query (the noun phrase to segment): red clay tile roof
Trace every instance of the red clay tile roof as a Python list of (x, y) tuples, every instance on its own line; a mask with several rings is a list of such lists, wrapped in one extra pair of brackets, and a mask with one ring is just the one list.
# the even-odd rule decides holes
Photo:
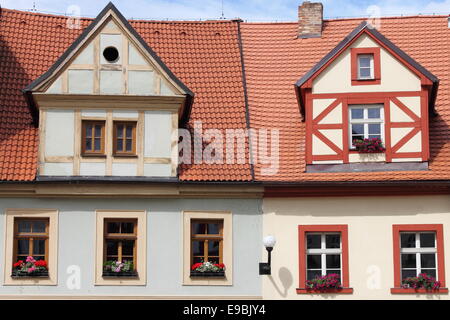
[[(262, 176), (260, 172), (261, 166), (255, 165), (256, 180), (276, 181), (429, 180), (450, 179), (450, 141), (450, 33), (446, 16), (423, 17), (383, 18), (380, 32), (441, 80), (436, 105), (438, 116), (430, 121), (430, 144), (431, 158), (429, 171), (353, 173), (305, 173), (304, 142), (305, 125), (301, 121), (293, 84), (360, 23), (362, 19), (326, 20), (322, 38), (308, 39), (296, 39), (297, 23), (241, 23), (251, 127), (256, 128), (281, 128), (280, 143), (280, 170), (275, 176)], [(194, 121), (202, 120), (204, 128), (246, 128), (245, 100), (238, 38), (239, 21), (179, 22), (131, 21), (129, 22), (175, 74), (182, 81), (196, 94), (189, 126), (193, 126)], [(31, 116), (21, 90), (48, 69), (83, 30), (66, 29), (66, 17), (1, 9), (0, 24), (0, 180), (21, 181), (35, 180), (37, 161), (37, 129), (33, 127)], [(237, 181), (248, 181), (252, 178), (250, 165), (194, 165), (183, 165), (180, 169), (180, 179), (194, 181), (220, 180)], [(84, 29), (93, 19), (81, 19), (81, 24)]]
[(437, 117), (430, 119), (430, 149), (431, 157), (428, 171), (365, 172), (355, 173), (305, 173), (305, 124), (301, 119), (293, 85), (346, 36), (364, 20), (360, 19), (330, 20), (324, 21), (324, 30), (321, 38), (305, 39), (297, 39), (297, 23), (242, 23), (241, 28), (244, 51), (244, 60), (249, 104), (250, 124), (251, 128), (280, 128), (280, 167), (277, 175), (269, 176), (261, 175), (261, 165), (255, 165), (255, 176), (257, 180), (270, 181), (351, 181), (422, 180), (450, 180), (450, 29), (447, 22), (448, 16), (420, 16), (409, 17), (382, 18), (380, 32), (419, 63), (440, 79), (440, 84), (436, 104)]
[[(188, 126), (193, 126), (194, 121), (202, 120), (203, 129), (214, 128), (222, 129), (231, 128), (246, 128), (245, 98), (243, 84), (241, 58), (238, 37), (238, 21), (174, 22), (131, 21), (129, 22), (164, 62), (195, 94), (195, 98)], [(37, 129), (33, 127), (31, 116), (21, 90), (46, 71), (80, 34), (83, 30), (70, 29), (66, 28), (67, 17), (25, 12), (1, 8), (0, 27), (0, 174), (0, 180), (30, 181), (35, 179), (37, 163)], [(246, 181), (251, 180), (250, 164), (224, 165), (191, 164), (180, 167), (180, 179), (195, 181), (213, 180)], [(85, 28), (93, 19), (81, 19), (81, 27)]]

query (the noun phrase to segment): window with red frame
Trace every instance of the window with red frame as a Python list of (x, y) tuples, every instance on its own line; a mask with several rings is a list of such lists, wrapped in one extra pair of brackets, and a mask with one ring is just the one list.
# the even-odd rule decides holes
[(348, 229), (347, 225), (298, 225), (299, 235), (299, 287), (296, 293), (307, 293), (306, 286), (306, 282), (313, 279), (318, 276), (323, 276), (331, 274), (338, 274), (343, 288), (341, 293), (351, 293), (352, 290), (349, 285), (348, 248)]
[(441, 283), (441, 288), (445, 287), (445, 281), (444, 258), (443, 253), (444, 249), (443, 234), (443, 225), (438, 224), (436, 225), (393, 225), (393, 232), (394, 256), (394, 284), (395, 288), (400, 288), (403, 280), (409, 277), (415, 277), (421, 274), (426, 274), (430, 277), (434, 278)]
[(380, 53), (380, 48), (376, 47), (370, 48), (351, 48), (351, 75), (352, 85), (367, 85), (380, 84), (381, 78)]

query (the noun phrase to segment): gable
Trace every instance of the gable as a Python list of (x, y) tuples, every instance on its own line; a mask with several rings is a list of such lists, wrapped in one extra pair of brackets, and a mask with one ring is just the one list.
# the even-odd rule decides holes
[[(421, 91), (421, 78), (413, 72), (367, 34), (363, 34), (357, 39), (329, 65), (317, 75), (312, 82), (312, 93), (362, 92), (397, 91)], [(351, 50), (354, 48), (379, 48), (380, 52), (380, 62), (381, 78), (380, 84), (372, 85), (352, 85), (351, 68)]]
[[(112, 12), (79, 46), (67, 59), (60, 64), (52, 75), (37, 85), (33, 91), (51, 94), (88, 94), (111, 95), (153, 95), (174, 96), (187, 94), (184, 90), (164, 72), (163, 68), (148, 54), (139, 45), (137, 41), (116, 18)], [(118, 56), (114, 59), (107, 55), (111, 51)]]

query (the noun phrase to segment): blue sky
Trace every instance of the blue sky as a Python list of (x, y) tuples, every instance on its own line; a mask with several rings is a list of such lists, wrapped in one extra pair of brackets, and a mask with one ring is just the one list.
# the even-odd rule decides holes
[[(159, 19), (186, 19), (191, 20), (219, 18), (221, 14), (222, 0), (114, 0), (113, 2), (124, 15), (128, 18)], [(426, 14), (434, 13), (445, 14), (450, 14), (450, 0), (323, 0), (325, 17), (348, 17), (367, 16), (372, 12), (379, 12), (380, 16), (399, 15), (408, 15), (421, 13)], [(304, 0), (223, 0), (225, 18), (234, 18), (238, 17), (250, 21), (293, 21), (297, 19), (297, 6)], [(31, 9), (35, 3), (37, 11), (57, 13), (68, 13), (73, 12), (73, 5), (80, 9), (81, 16), (92, 17), (96, 16), (109, 1), (103, 0), (0, 0), (1, 7), (16, 9)]]

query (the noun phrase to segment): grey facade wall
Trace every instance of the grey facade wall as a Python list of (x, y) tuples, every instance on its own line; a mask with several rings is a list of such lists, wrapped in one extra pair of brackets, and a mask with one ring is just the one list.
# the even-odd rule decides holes
[[(2, 199), (0, 201), (0, 274), (0, 295), (30, 294), (55, 295), (91, 295), (184, 296), (207, 295), (230, 296), (261, 296), (261, 280), (258, 274), (258, 264), (262, 259), (261, 254), (262, 228), (261, 199), (119, 199), (98, 199), (64, 198), (44, 199), (18, 198)], [(42, 208), (59, 210), (58, 251), (58, 284), (54, 286), (4, 286), (5, 222), (5, 212), (6, 208)], [(94, 286), (95, 246), (95, 228), (96, 220), (95, 213), (96, 209), (128, 210), (147, 210), (147, 284), (143, 286)], [(233, 212), (233, 286), (182, 286), (183, 233), (182, 212), (187, 210), (202, 210), (207, 211), (224, 210)], [(69, 289), (66, 284), (70, 275), (66, 269), (72, 265), (80, 266), (81, 272), (81, 286), (79, 290)]]

